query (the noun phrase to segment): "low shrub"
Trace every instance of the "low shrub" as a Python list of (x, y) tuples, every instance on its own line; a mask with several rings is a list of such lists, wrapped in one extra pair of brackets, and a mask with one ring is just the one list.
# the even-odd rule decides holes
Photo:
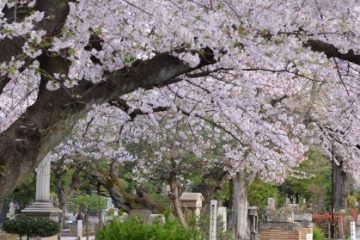
[(23, 236), (32, 237), (48, 237), (53, 236), (59, 233), (59, 227), (58, 223), (52, 220), (45, 218), (38, 218), (26, 216), (19, 215), (16, 219), (10, 220), (6, 220), (3, 224), (3, 230), (8, 233), (14, 234), (18, 234), (21, 238)]
[(116, 220), (112, 221), (101, 229), (96, 233), (96, 239), (99, 240), (165, 240), (202, 240), (200, 232), (194, 228), (185, 228), (179, 223), (175, 221), (169, 219), (163, 224), (160, 223), (146, 224), (141, 223), (138, 219), (133, 218), (129, 218), (122, 222)]
[(324, 240), (325, 238), (323, 233), (321, 229), (315, 225), (313, 227), (313, 240)]

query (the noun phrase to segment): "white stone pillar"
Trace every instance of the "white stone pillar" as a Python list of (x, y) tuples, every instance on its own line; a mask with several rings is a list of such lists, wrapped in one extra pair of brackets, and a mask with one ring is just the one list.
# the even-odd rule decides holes
[(45, 158), (39, 165), (36, 170), (37, 174), (36, 181), (36, 197), (35, 202), (26, 208), (21, 211), (26, 215), (38, 217), (47, 217), (55, 221), (58, 221), (58, 217), (62, 212), (62, 210), (53, 206), (50, 200), (50, 181), (51, 165), (51, 161)]
[(356, 240), (356, 228), (355, 223), (356, 222), (352, 221), (350, 223), (350, 240)]
[(78, 239), (82, 239), (83, 228), (83, 224), (82, 220), (78, 220), (77, 223), (77, 235)]
[(218, 210), (218, 216), (220, 216), (223, 224), (223, 232), (225, 232), (227, 228), (227, 208), (225, 207), (219, 207)]
[(217, 201), (215, 200), (211, 200), (210, 207), (210, 225), (209, 236), (209, 240), (216, 240), (217, 232), (216, 233), (217, 229)]
[(40, 164), (36, 170), (37, 174), (36, 183), (36, 201), (50, 202), (50, 176), (51, 168), (50, 170), (51, 165), (51, 161), (45, 158)]

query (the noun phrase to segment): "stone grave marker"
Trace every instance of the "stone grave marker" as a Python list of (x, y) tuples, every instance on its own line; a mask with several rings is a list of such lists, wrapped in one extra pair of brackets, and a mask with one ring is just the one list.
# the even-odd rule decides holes
[(356, 222), (352, 221), (350, 223), (350, 240), (356, 240), (356, 228), (355, 223)]
[(268, 198), (267, 203), (267, 208), (272, 210), (275, 209), (275, 198)]
[(211, 200), (210, 207), (210, 223), (209, 236), (209, 240), (216, 240), (217, 232), (217, 201), (215, 200)]
[(77, 237), (80, 239), (82, 239), (83, 228), (83, 224), (82, 220), (78, 220), (77, 223)]
[(218, 216), (220, 216), (220, 218), (223, 224), (223, 231), (225, 232), (227, 228), (227, 208), (225, 207), (219, 207), (218, 210)]

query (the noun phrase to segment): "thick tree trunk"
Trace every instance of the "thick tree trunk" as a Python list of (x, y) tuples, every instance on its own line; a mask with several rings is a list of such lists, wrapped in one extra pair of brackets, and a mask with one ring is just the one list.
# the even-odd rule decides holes
[(59, 204), (59, 208), (63, 211), (62, 212), (59, 217), (59, 221), (60, 229), (58, 236), (59, 240), (61, 239), (61, 234), (63, 229), (67, 204), (69, 197), (70, 199), (78, 188), (80, 183), (80, 176), (79, 176), (81, 169), (81, 165), (77, 165), (72, 176), (72, 180), (70, 189), (67, 193), (64, 188), (64, 184), (62, 178), (66, 173), (66, 172), (63, 167), (63, 159), (62, 159), (52, 165), (53, 167), (55, 180), (56, 190)]
[(171, 193), (169, 193), (169, 197), (173, 204), (174, 210), (179, 220), (184, 227), (187, 227), (188, 225), (187, 221), (186, 220), (185, 215), (182, 209), (180, 199), (178, 186), (176, 173), (172, 172), (171, 171), (168, 181), (168, 183), (170, 186)]
[(348, 178), (347, 174), (343, 169), (343, 163), (341, 160), (340, 165), (339, 165), (332, 163), (333, 167), (332, 171), (333, 177), (333, 194), (332, 198), (333, 198), (334, 207), (335, 211), (337, 211), (341, 209), (346, 209), (347, 207), (347, 198), (349, 187), (348, 182)]
[(58, 240), (61, 240), (62, 230), (63, 232), (64, 223), (66, 208), (66, 197), (64, 189), (61, 178), (62, 175), (60, 171), (57, 171), (60, 169), (56, 169), (55, 172), (55, 178), (56, 190), (59, 204), (59, 208), (63, 211), (62, 212), (59, 216), (59, 226), (60, 228), (58, 236)]
[(237, 173), (232, 179), (232, 217), (231, 226), (234, 239), (239, 240), (247, 240), (250, 236), (250, 232), (248, 220), (248, 198), (247, 200), (249, 188), (253, 180), (253, 179), (248, 177), (243, 173)]

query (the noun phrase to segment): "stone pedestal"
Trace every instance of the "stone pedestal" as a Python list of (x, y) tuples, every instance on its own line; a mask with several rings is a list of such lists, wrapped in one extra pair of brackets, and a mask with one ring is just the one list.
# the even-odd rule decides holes
[(23, 210), (22, 209), (22, 213), (29, 216), (40, 217), (44, 217), (49, 218), (57, 222), (59, 216), (63, 211), (58, 208), (54, 207), (50, 201), (50, 182), (51, 162), (45, 159), (41, 162), (36, 171), (37, 172), (36, 187), (36, 198), (35, 202)]

